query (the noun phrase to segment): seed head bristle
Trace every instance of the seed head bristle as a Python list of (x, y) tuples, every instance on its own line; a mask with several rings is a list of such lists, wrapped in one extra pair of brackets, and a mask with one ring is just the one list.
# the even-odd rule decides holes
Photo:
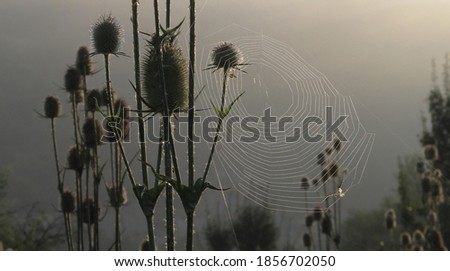
[[(101, 105), (104, 106), (108, 106), (110, 104), (109, 101), (109, 97), (108, 92), (106, 86), (101, 92), (102, 99), (101, 101)], [(113, 101), (113, 103), (116, 99), (116, 94), (114, 90), (112, 89), (111, 88), (111, 93)]]

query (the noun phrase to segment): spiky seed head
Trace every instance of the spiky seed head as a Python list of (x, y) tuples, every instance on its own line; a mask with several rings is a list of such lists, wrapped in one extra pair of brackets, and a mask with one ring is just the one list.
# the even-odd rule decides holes
[(86, 118), (82, 128), (83, 138), (84, 136), (84, 142), (87, 147), (91, 148), (101, 144), (101, 140), (103, 135), (103, 130), (101, 125), (98, 119), (88, 118)]
[(328, 166), (327, 168), (322, 169), (321, 174), (321, 178), (322, 182), (324, 182), (328, 181), (329, 177), (330, 179), (330, 174)]
[(120, 117), (123, 119), (129, 119), (130, 117), (130, 110), (129, 106), (127, 102), (124, 98), (118, 98), (114, 103), (114, 111), (117, 115), (120, 109)]
[(435, 179), (434, 178), (431, 182), (431, 195), (433, 199), (437, 204), (441, 204), (444, 203), (445, 199), (444, 193), (443, 189), (442, 184), (439, 180)]
[(75, 65), (82, 75), (92, 75), (93, 73), (93, 69), (92, 65), (91, 56), (89, 50), (86, 46), (80, 46), (77, 52), (76, 63)]
[(425, 163), (422, 161), (418, 161), (416, 164), (416, 172), (420, 174), (423, 174), (426, 170)]
[(424, 153), (425, 159), (430, 161), (434, 161), (439, 159), (439, 153), (437, 147), (434, 145), (428, 145), (424, 146)]
[(89, 112), (96, 112), (97, 110), (97, 109), (96, 105), (101, 106), (102, 102), (102, 96), (101, 92), (97, 89), (94, 89), (87, 92), (87, 108)]
[(79, 153), (76, 146), (72, 146), (69, 150), (68, 152), (67, 159), (67, 168), (72, 170), (79, 171), (83, 168), (83, 161), (81, 153)]
[(61, 105), (59, 97), (55, 96), (47, 96), (44, 103), (44, 113), (46, 118), (50, 118), (52, 119), (60, 116), (61, 114)]
[(441, 233), (436, 227), (427, 227), (425, 230), (425, 236), (428, 246), (429, 250), (436, 251), (446, 251), (447, 249)]
[(306, 190), (309, 189), (310, 185), (311, 187), (311, 183), (309, 178), (305, 176), (306, 177), (302, 177), (300, 183), (300, 187), (302, 190)]
[(412, 238), (409, 232), (403, 232), (400, 236), (400, 243), (404, 249), (409, 249), (412, 244)]
[(313, 211), (313, 216), (315, 221), (319, 221), (323, 219), (324, 213), (322, 207), (318, 206), (316, 206)]
[(108, 136), (104, 136), (103, 139), (109, 142), (113, 143), (118, 141), (115, 136), (115, 134), (113, 128), (115, 128), (118, 133), (119, 139), (123, 141), (129, 137), (130, 120), (126, 119), (121, 119), (120, 122), (107, 122), (104, 128)]
[(233, 43), (229, 42), (222, 42), (214, 47), (211, 53), (212, 64), (209, 64), (217, 70), (220, 69), (224, 69), (224, 74), (233, 69), (239, 68), (239, 66), (243, 64), (243, 57), (240, 51)]
[(102, 15), (92, 27), (91, 30), (91, 36), (93, 44), (94, 49), (96, 54), (101, 54), (106, 55), (119, 53), (120, 47), (122, 40), (123, 33), (122, 26), (118, 22), (116, 18), (109, 14), (110, 15)]
[(394, 210), (392, 209), (388, 209), (385, 213), (385, 223), (386, 229), (391, 230), (393, 230), (397, 225), (396, 214)]
[(425, 237), (421, 230), (415, 230), (413, 234), (413, 241), (415, 245), (424, 245), (425, 241)]
[(311, 215), (307, 215), (305, 219), (305, 223), (306, 227), (310, 228), (312, 226), (315, 219), (314, 215), (310, 214)]
[(61, 196), (61, 206), (62, 212), (66, 214), (71, 213), (73, 213), (75, 209), (75, 196), (73, 192), (67, 190), (63, 192), (63, 193)]
[(429, 224), (433, 226), (438, 224), (439, 222), (438, 214), (434, 211), (431, 210), (428, 214), (427, 216), (427, 220)]
[(312, 245), (312, 239), (310, 234), (309, 233), (305, 233), (303, 236), (303, 242), (304, 246), (308, 249), (310, 249)]
[(110, 203), (112, 207), (117, 208), (119, 208), (126, 204), (128, 200), (126, 191), (123, 187), (119, 188), (115, 186), (114, 186), (107, 189)]
[(69, 92), (70, 93), (75, 92), (81, 89), (82, 87), (82, 78), (81, 74), (77, 68), (73, 67), (69, 67), (67, 70), (64, 78), (65, 80), (64, 87), (65, 85), (65, 90)]
[[(186, 110), (188, 94), (188, 70), (187, 63), (182, 53), (181, 49), (170, 42), (166, 42), (162, 47), (162, 54), (165, 88), (167, 93), (169, 114), (177, 110), (183, 111)], [(143, 95), (146, 102), (150, 107), (150, 110), (159, 113), (164, 113), (164, 91), (161, 86), (160, 68), (158, 62), (156, 47), (149, 41), (147, 52), (144, 58), (143, 65)]]
[(333, 147), (335, 151), (336, 150), (338, 152), (340, 151), (342, 146), (342, 142), (337, 138), (336, 138), (333, 143)]
[(329, 176), (330, 176), (334, 178), (339, 176), (340, 170), (339, 164), (337, 162), (333, 162), (328, 166)]
[(322, 152), (321, 154), (320, 152), (317, 158), (317, 164), (321, 166), (323, 166), (326, 162), (326, 154)]
[[(108, 106), (110, 104), (109, 99), (108, 91), (106, 87), (101, 91), (102, 100), (101, 101), (101, 105), (104, 106)], [(112, 89), (111, 88), (111, 93), (113, 101), (117, 100), (116, 99), (116, 94), (114, 90)]]
[(331, 218), (329, 214), (325, 214), (321, 222), (321, 225), (322, 233), (326, 234), (327, 236), (331, 236), (332, 230), (332, 222)]
[(312, 186), (316, 187), (319, 183), (319, 180), (317, 179), (313, 179), (312, 182)]
[(429, 176), (425, 176), (421, 179), (421, 183), (422, 191), (424, 194), (428, 194), (431, 190), (431, 185), (432, 181)]
[[(73, 93), (75, 97), (75, 103), (78, 104), (83, 103), (84, 101), (84, 91), (80, 89), (78, 90)], [(74, 96), (70, 95), (69, 101), (72, 102), (73, 98), (73, 97)]]
[(325, 148), (324, 152), (325, 152), (326, 155), (330, 156), (333, 152), (333, 148)]
[(82, 216), (83, 223), (88, 224), (94, 224), (99, 218), (100, 212), (100, 208), (96, 208), (95, 203), (95, 202), (92, 198), (88, 198), (84, 200), (82, 205), (83, 211), (83, 218)]

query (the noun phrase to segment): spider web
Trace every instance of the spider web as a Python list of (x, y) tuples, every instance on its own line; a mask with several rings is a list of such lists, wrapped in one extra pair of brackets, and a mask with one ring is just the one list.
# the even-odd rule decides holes
[[(366, 131), (358, 118), (352, 99), (339, 93), (324, 75), (310, 65), (286, 44), (266, 36), (235, 25), (232, 25), (198, 40), (197, 53), (199, 70), (205, 68), (211, 62), (210, 53), (213, 47), (223, 41), (230, 41), (238, 47), (244, 56), (244, 62), (251, 64), (243, 68), (245, 72), (235, 71), (236, 78), (228, 79), (227, 92), (227, 104), (244, 91), (246, 92), (235, 105), (227, 119), (239, 116), (241, 120), (246, 116), (262, 117), (265, 109), (271, 109), (271, 115), (279, 119), (283, 117), (292, 117), (292, 122), (286, 123), (282, 131), (277, 123), (270, 125), (270, 132), (276, 140), (267, 140), (262, 121), (250, 123), (259, 133), (259, 140), (250, 143), (241, 141), (243, 136), (249, 136), (248, 132), (237, 124), (227, 124), (226, 119), (221, 141), (219, 141), (213, 163), (216, 168), (215, 177), (222, 187), (230, 185), (244, 196), (258, 204), (272, 210), (295, 212), (310, 212), (316, 205), (320, 205), (326, 200), (330, 200), (332, 205), (340, 199), (337, 195), (337, 186), (333, 178), (305, 191), (300, 188), (300, 179), (306, 176), (312, 179), (321, 179), (321, 169), (317, 162), (317, 155), (334, 144), (323, 137), (319, 142), (311, 143), (302, 138), (292, 142), (286, 142), (286, 138), (294, 134), (294, 129), (299, 128), (302, 134), (302, 121), (311, 116), (319, 117), (325, 122), (321, 125), (310, 125), (309, 135), (325, 135), (326, 107), (332, 108), (333, 122), (340, 116), (347, 116), (339, 128), (347, 140), (339, 153), (333, 154), (331, 158), (339, 163), (342, 174), (342, 191), (345, 195), (356, 185), (360, 183), (373, 145), (375, 135)], [(221, 72), (200, 71), (196, 73), (197, 86), (205, 86), (205, 93), (198, 98), (198, 107), (206, 108), (211, 107), (211, 100), (216, 104), (220, 102), (223, 77)]]

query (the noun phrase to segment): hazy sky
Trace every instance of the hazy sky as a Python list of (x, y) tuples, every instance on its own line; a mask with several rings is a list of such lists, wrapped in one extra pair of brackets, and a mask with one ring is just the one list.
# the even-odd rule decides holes
[[(376, 139), (362, 183), (350, 192), (344, 203), (346, 210), (360, 206), (366, 208), (375, 206), (395, 189), (395, 177), (397, 157), (421, 152), (416, 136), (421, 132), (420, 111), (426, 111), (425, 101), (430, 85), (430, 60), (436, 57), (439, 79), (443, 57), (450, 48), (449, 22), (450, 1), (424, 0), (333, 1), (323, 0), (283, 0), (273, 1), (197, 0), (198, 30), (197, 36), (200, 40), (229, 26), (247, 30), (236, 34), (241, 35), (247, 31), (272, 38), (286, 44), (307, 62), (325, 75), (339, 92), (352, 98), (361, 121), (367, 131), (376, 134)], [(74, 62), (75, 54), (79, 45), (90, 44), (89, 27), (101, 14), (111, 12), (125, 25), (125, 44), (122, 51), (131, 55), (130, 1), (116, 0), (69, 0), (63, 1), (51, 0), (27, 1), (1, 0), (0, 5), (0, 90), (2, 94), (0, 101), (0, 117), (2, 124), (0, 135), (0, 168), (11, 168), (10, 187), (14, 196), (40, 202), (48, 206), (57, 202), (56, 193), (49, 194), (55, 187), (54, 174), (48, 122), (38, 117), (32, 109), (41, 110), (43, 98), (49, 94), (57, 94), (66, 99), (64, 91), (60, 90), (66, 67)], [(131, 100), (133, 96), (127, 80), (133, 78), (131, 59), (121, 58), (112, 60), (114, 84), (121, 94)], [(149, 32), (154, 28), (151, 1), (141, 0), (141, 30)], [(188, 1), (175, 0), (173, 4), (173, 23), (188, 17)], [(62, 157), (65, 149), (70, 145), (70, 125), (62, 123), (59, 135)], [(100, 75), (89, 83), (100, 88), (102, 80)], [(66, 104), (65, 109), (66, 115), (60, 122), (69, 122), (69, 111)], [(186, 31), (186, 23), (179, 43), (184, 44)]]

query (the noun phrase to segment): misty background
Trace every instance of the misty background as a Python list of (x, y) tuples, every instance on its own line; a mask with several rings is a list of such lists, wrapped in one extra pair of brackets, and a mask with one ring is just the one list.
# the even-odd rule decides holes
[[(288, 0), (272, 1), (198, 0), (197, 5), (197, 36), (199, 40), (230, 26), (246, 30), (235, 35), (243, 35), (249, 30), (285, 43), (308, 63), (324, 74), (341, 94), (352, 98), (361, 123), (368, 132), (377, 134), (361, 183), (348, 192), (343, 203), (343, 210), (375, 207), (396, 188), (397, 157), (419, 153), (418, 135), (421, 131), (421, 111), (426, 112), (425, 100), (431, 85), (431, 58), (437, 58), (438, 78), (445, 53), (450, 49), (450, 37), (448, 33), (450, 2), (434, 0), (364, 1)], [(2, 125), (0, 136), (0, 170), (9, 169), (9, 199), (20, 205), (39, 202), (41, 208), (54, 212), (59, 204), (51, 145), (49, 121), (39, 117), (33, 110), (42, 111), (43, 99), (50, 94), (59, 95), (64, 102), (69, 99), (61, 88), (67, 66), (74, 63), (77, 47), (90, 44), (89, 26), (102, 14), (111, 12), (124, 25), (125, 41), (122, 51), (132, 56), (131, 43), (130, 1), (71, 0), (63, 1), (50, 0), (28, 1), (2, 0), (0, 4), (0, 117)], [(135, 250), (145, 234), (145, 221), (129, 189), (129, 203), (124, 208), (124, 249)], [(114, 88), (133, 105), (134, 94), (128, 83), (133, 77), (132, 58), (112, 58), (112, 75)], [(209, 195), (200, 202), (197, 212), (196, 239), (202, 238), (203, 218), (216, 212), (224, 218), (222, 223), (227, 223), (227, 212), (223, 196)], [(64, 117), (58, 120), (58, 142), (62, 161), (71, 142), (70, 113), (68, 104), (63, 102)], [(146, 32), (153, 32), (153, 8), (150, 1), (141, 0), (140, 29)], [(279, 223), (298, 232), (293, 238), (300, 237), (299, 225), (303, 225), (303, 215), (296, 213), (278, 213)], [(188, 1), (172, 1), (172, 24), (188, 17)], [(177, 227), (179, 235), (178, 244), (183, 245), (184, 225), (184, 214), (178, 205)], [(231, 217), (237, 202), (245, 200), (232, 190), (226, 198)], [(103, 77), (99, 74), (89, 81), (89, 87), (103, 88)], [(179, 41), (184, 48), (187, 40), (187, 25), (185, 22)], [(163, 226), (163, 216), (157, 215), (154, 219)], [(102, 69), (102, 62), (96, 57), (96, 68)], [(206, 248), (199, 239), (196, 244), (197, 249)], [(149, 147), (149, 153), (157, 151), (154, 145)], [(107, 215), (103, 223), (109, 223)], [(72, 182), (67, 175), (67, 184)], [(161, 245), (163, 238), (157, 238)]]

